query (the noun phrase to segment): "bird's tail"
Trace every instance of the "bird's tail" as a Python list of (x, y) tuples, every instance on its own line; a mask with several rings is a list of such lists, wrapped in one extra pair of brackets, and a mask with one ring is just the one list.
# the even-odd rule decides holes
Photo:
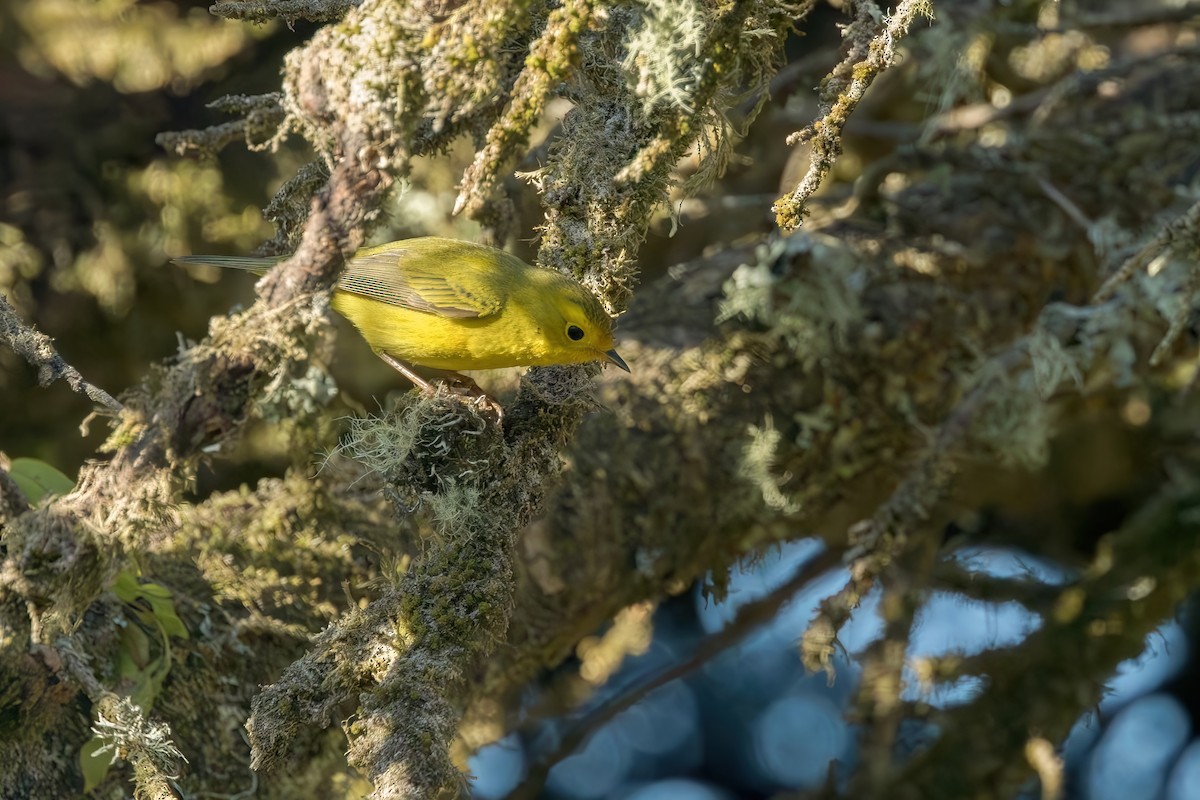
[(183, 265), (204, 265), (225, 268), (245, 270), (260, 275), (264, 274), (274, 265), (284, 260), (285, 256), (263, 258), (213, 255), (194, 255), (173, 258), (172, 263)]

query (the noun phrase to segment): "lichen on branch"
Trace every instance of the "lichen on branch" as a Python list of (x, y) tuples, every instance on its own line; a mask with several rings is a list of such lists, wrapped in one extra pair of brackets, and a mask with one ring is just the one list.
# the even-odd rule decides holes
[(263, 23), (276, 18), (281, 19), (290, 26), (300, 19), (318, 22), (326, 22), (341, 18), (347, 10), (358, 4), (358, 0), (218, 0), (209, 8), (212, 14), (229, 19), (236, 19), (256, 23)]
[(44, 387), (58, 379), (65, 379), (74, 391), (83, 394), (110, 413), (120, 413), (122, 405), (103, 390), (86, 381), (76, 368), (65, 362), (54, 347), (51, 339), (23, 322), (4, 296), (0, 295), (0, 339), (38, 369), (38, 381)]
[(850, 5), (856, 18), (845, 30), (847, 56), (822, 82), (820, 97), (820, 117), (801, 130), (789, 135), (788, 145), (811, 142), (810, 166), (800, 183), (789, 193), (779, 198), (773, 208), (779, 228), (789, 231), (799, 227), (807, 213), (806, 201), (818, 189), (842, 151), (841, 136), (849, 117), (877, 76), (893, 65), (898, 55), (898, 45), (919, 16), (933, 16), (932, 0), (902, 0), (890, 14), (885, 16), (873, 0), (855, 0)]
[(156, 138), (156, 144), (180, 156), (200, 158), (205, 157), (211, 158), (230, 144), (242, 140), (251, 151), (266, 150), (277, 144), (284, 132), (282, 126), (285, 118), (281, 105), (282, 96), (279, 92), (255, 96), (239, 95), (226, 96), (209, 104), (208, 108), (240, 116), (236, 120), (200, 130), (176, 131), (160, 133)]

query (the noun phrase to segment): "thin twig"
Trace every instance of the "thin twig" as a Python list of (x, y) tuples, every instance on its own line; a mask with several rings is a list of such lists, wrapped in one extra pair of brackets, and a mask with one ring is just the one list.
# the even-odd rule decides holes
[(43, 387), (60, 378), (64, 378), (75, 392), (83, 394), (116, 415), (123, 410), (123, 406), (106, 392), (86, 381), (78, 371), (64, 360), (54, 348), (52, 339), (24, 322), (4, 296), (0, 295), (0, 338), (32, 365), (38, 368), (38, 382)]
[(880, 582), (883, 594), (880, 606), (885, 625), (883, 635), (873, 642), (858, 660), (862, 671), (857, 701), (860, 717), (855, 721), (860, 729), (860, 757), (864, 766), (856, 775), (855, 785), (868, 787), (869, 792), (886, 794), (887, 780), (892, 769), (898, 732), (908, 710), (902, 699), (906, 658), (916, 616), (923, 603), (929, 584), (930, 574), (937, 560), (939, 542), (934, 536), (924, 536), (919, 543), (882, 574)]
[(791, 134), (786, 141), (788, 145), (812, 141), (809, 169), (794, 190), (778, 199), (774, 208), (778, 225), (785, 230), (797, 228), (805, 217), (807, 200), (820, 186), (842, 151), (841, 136), (848, 119), (876, 77), (895, 63), (899, 42), (919, 15), (931, 16), (929, 0), (902, 0), (887, 17), (872, 0), (856, 0), (856, 20), (845, 28), (849, 46), (848, 55), (834, 70), (822, 88), (821, 117), (802, 130)]
[(1156, 257), (1186, 237), (1195, 238), (1200, 227), (1200, 200), (1181, 215), (1165, 223), (1157, 234), (1119, 267), (1112, 276), (1108, 278), (1092, 298), (1092, 303), (1100, 303), (1110, 298), (1121, 284), (1127, 281), (1136, 273), (1147, 268)]
[(1086, 233), (1090, 233), (1095, 225), (1078, 206), (1059, 189), (1042, 176), (1036, 176), (1036, 181), (1043, 192), (1071, 219)]

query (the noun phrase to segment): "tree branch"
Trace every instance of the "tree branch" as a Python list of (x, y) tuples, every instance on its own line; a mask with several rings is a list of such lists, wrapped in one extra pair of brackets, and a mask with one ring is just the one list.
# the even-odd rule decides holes
[(111, 413), (119, 413), (123, 406), (103, 390), (86, 381), (76, 369), (64, 361), (54, 347), (51, 339), (23, 322), (4, 296), (0, 296), (0, 338), (29, 363), (37, 368), (39, 384), (44, 387), (61, 378), (65, 379), (74, 391), (84, 395)]

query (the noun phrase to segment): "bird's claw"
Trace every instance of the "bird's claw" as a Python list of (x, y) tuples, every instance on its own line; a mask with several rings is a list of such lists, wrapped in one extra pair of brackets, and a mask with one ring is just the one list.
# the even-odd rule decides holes
[(470, 404), (483, 414), (489, 412), (494, 413), (498, 424), (503, 423), (504, 413), (503, 408), (499, 402), (485, 393), (481, 393), (474, 396)]
[(449, 377), (440, 385), (450, 394), (462, 399), (478, 412), (483, 413), (492, 412), (495, 416), (498, 422), (502, 422), (504, 414), (502, 406), (478, 386), (476, 382), (465, 376), (457, 375), (458, 380)]
[(471, 378), (456, 372), (446, 371), (439, 371), (440, 383), (435, 385), (421, 376), (408, 364), (385, 353), (378, 353), (379, 357), (409, 380), (428, 397), (437, 394), (439, 384), (451, 394), (464, 399), (479, 412), (494, 412), (498, 423), (502, 422), (504, 414), (502, 406), (492, 398)]

